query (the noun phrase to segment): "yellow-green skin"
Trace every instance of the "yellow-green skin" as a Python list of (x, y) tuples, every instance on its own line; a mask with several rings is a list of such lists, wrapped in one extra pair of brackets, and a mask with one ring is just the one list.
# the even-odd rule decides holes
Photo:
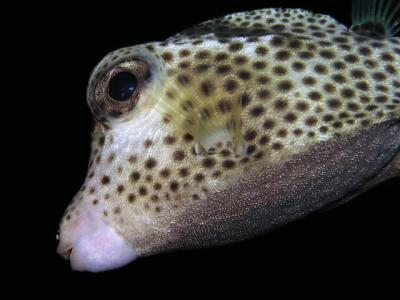
[[(68, 236), (62, 234), (79, 216), (82, 209), (88, 208), (103, 219), (141, 256), (180, 248), (203, 247), (237, 241), (262, 233), (338, 201), (351, 197), (350, 191), (361, 191), (389, 177), (398, 176), (398, 169), (385, 167), (398, 155), (400, 144), (400, 39), (395, 37), (376, 39), (359, 36), (330, 17), (298, 9), (267, 9), (250, 12), (239, 13), (206, 22), (164, 41), (124, 48), (108, 54), (94, 70), (88, 88), (88, 101), (97, 120), (93, 136), (92, 152), (87, 179), (67, 209), (61, 223), (61, 247), (68, 244)], [(131, 67), (132, 60), (146, 61), (152, 76), (142, 88), (135, 106), (121, 114), (106, 115), (96, 101), (96, 87), (103, 76), (116, 66)]]

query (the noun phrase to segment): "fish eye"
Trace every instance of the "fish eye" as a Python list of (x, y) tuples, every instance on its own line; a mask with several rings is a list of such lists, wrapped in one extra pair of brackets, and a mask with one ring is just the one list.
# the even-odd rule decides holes
[(131, 73), (126, 71), (122, 71), (114, 75), (110, 80), (108, 84), (108, 93), (111, 98), (116, 101), (125, 101), (129, 99), (135, 91), (137, 87), (138, 83), (137, 78)]
[(100, 72), (91, 77), (91, 85), (88, 96), (88, 101), (91, 109), (95, 117), (99, 120), (105, 120), (108, 118), (118, 118), (134, 109), (138, 103), (144, 90), (151, 82), (151, 72), (149, 63), (146, 60), (132, 59), (130, 60), (122, 61), (107, 68), (109, 70), (99, 69)]

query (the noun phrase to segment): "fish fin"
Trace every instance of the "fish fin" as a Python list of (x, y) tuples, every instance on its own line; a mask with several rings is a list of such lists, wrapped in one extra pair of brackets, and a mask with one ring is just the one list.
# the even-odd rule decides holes
[(203, 78), (183, 73), (170, 78), (164, 82), (163, 86), (150, 96), (157, 101), (156, 109), (161, 113), (166, 121), (173, 124), (184, 133), (188, 133), (198, 142), (197, 153), (207, 153), (211, 154), (214, 150), (223, 147), (232, 148), (236, 154), (244, 154), (245, 144), (241, 129), (242, 126), (241, 115), (243, 109), (240, 96), (238, 99), (225, 97), (215, 84), (218, 78)]
[(400, 32), (400, 20), (399, 16), (400, 10), (400, 2), (391, 0), (353, 0), (352, 19), (353, 24), (350, 30), (360, 35), (369, 37), (378, 38), (392, 37)]

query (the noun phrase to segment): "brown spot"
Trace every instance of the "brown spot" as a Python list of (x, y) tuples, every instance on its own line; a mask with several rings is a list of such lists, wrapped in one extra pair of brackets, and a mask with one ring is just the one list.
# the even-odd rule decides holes
[(287, 92), (291, 90), (293, 87), (293, 83), (291, 81), (287, 80), (282, 80), (284, 81), (279, 82), (277, 86), (278, 89), (283, 92)]
[(326, 74), (327, 72), (327, 68), (326, 66), (321, 64), (317, 64), (314, 68), (315, 71), (320, 74)]
[(237, 74), (240, 79), (243, 80), (249, 80), (251, 77), (251, 73), (248, 71), (244, 70), (240, 70)]
[(319, 54), (322, 58), (327, 59), (331, 59), (335, 58), (335, 53), (333, 51), (329, 50), (322, 50), (322, 52), (321, 50)]
[(322, 98), (322, 94), (316, 91), (312, 91), (314, 92), (310, 92), (308, 95), (308, 96), (311, 100), (316, 101), (320, 100)]
[(365, 77), (365, 72), (363, 70), (357, 69), (355, 69), (351, 71), (351, 76), (356, 79), (360, 79)]
[(355, 103), (351, 102), (347, 104), (347, 108), (351, 111), (358, 111), (359, 109), (359, 105)]
[(206, 72), (210, 67), (210, 65), (206, 64), (199, 64), (201, 65), (197, 65), (194, 69), (195, 72), (199, 74)]
[(298, 72), (303, 71), (306, 67), (304, 63), (300, 62), (294, 62), (292, 65), (293, 70), (297, 71)]
[(205, 59), (209, 57), (210, 55), (210, 53), (206, 50), (202, 50), (200, 51), (195, 54), (195, 58), (198, 59)]
[(341, 96), (345, 98), (351, 98), (355, 96), (355, 94), (354, 90), (347, 88), (343, 89), (341, 92)]
[(232, 79), (230, 79), (225, 82), (224, 87), (227, 92), (233, 93), (236, 89), (238, 85), (236, 81)]
[(144, 164), (145, 168), (149, 169), (153, 169), (157, 164), (157, 162), (154, 158), (150, 158), (146, 160)]
[(280, 143), (276, 143), (272, 144), (272, 149), (275, 150), (279, 150), (283, 148), (283, 145)]
[(263, 157), (263, 153), (264, 152), (260, 151), (258, 152), (254, 155), (254, 159), (257, 160), (261, 159)]
[(254, 117), (258, 117), (264, 113), (264, 108), (261, 106), (257, 106), (253, 107), (250, 111), (250, 115)]
[(185, 157), (185, 153), (181, 150), (178, 150), (174, 152), (173, 155), (173, 159), (178, 161), (182, 161)]
[(347, 80), (343, 75), (339, 74), (334, 74), (333, 76), (332, 74), (332, 79), (336, 82), (340, 84), (346, 83), (347, 81)]
[(139, 195), (144, 196), (148, 194), (147, 188), (144, 186), (140, 186), (138, 190), (139, 194)]
[(258, 91), (257, 94), (258, 98), (262, 100), (265, 100), (270, 96), (270, 92), (269, 91), (265, 89), (262, 89)]
[(359, 60), (360, 59), (356, 56), (352, 54), (349, 54), (345, 56), (344, 59), (346, 62), (351, 63), (357, 63)]
[(215, 56), (215, 60), (218, 62), (226, 60), (229, 56), (228, 54), (224, 53), (219, 53)]
[(227, 157), (230, 156), (231, 153), (230, 150), (226, 149), (222, 149), (224, 150), (220, 151), (220, 153), (223, 157)]
[(279, 51), (275, 54), (275, 58), (276, 60), (285, 61), (289, 59), (291, 55), (291, 53), (290, 52), (285, 50), (280, 50), (282, 51)]
[(281, 66), (275, 66), (273, 69), (274, 74), (280, 76), (286, 75), (287, 73), (287, 69), (285, 67)]
[(115, 159), (115, 155), (114, 154), (110, 154), (107, 160), (108, 163), (110, 163)]
[(217, 178), (217, 177), (221, 176), (222, 172), (221, 174), (221, 171), (217, 170), (213, 172), (212, 175), (213, 178)]
[(92, 201), (92, 203), (94, 206), (98, 204), (98, 200), (96, 199)]
[(179, 51), (180, 58), (181, 57), (186, 57), (190, 55), (190, 51), (187, 49), (183, 49)]
[(372, 54), (372, 50), (370, 48), (366, 47), (360, 47), (358, 50), (359, 53), (364, 56), (370, 56)]
[(356, 85), (357, 88), (363, 91), (367, 91), (369, 90), (369, 86), (367, 82), (365, 81), (359, 81), (361, 82), (357, 82)]
[(286, 114), (284, 118), (288, 123), (292, 123), (296, 121), (297, 119), (297, 118), (296, 114), (292, 113), (287, 113), (289, 114)]
[(279, 111), (281, 111), (287, 109), (288, 105), (288, 102), (284, 99), (277, 99), (274, 103), (274, 108)]
[(381, 54), (381, 58), (383, 61), (387, 61), (391, 62), (395, 61), (395, 59), (392, 54), (391, 54), (387, 52)]
[(107, 176), (103, 176), (101, 180), (101, 183), (104, 185), (106, 185), (110, 183), (110, 178)]
[(171, 191), (176, 192), (178, 190), (179, 186), (178, 182), (177, 181), (173, 181), (171, 182), (170, 183), (170, 187)]
[(127, 199), (129, 203), (133, 203), (134, 202), (136, 198), (135, 194), (131, 193), (127, 195)]
[(163, 138), (165, 139), (163, 140), (164, 144), (169, 145), (173, 144), (173, 142), (174, 144), (176, 140), (174, 136), (169, 135)]
[(301, 129), (295, 129), (293, 132), (293, 134), (297, 136), (301, 136), (303, 134), (303, 130)]
[(232, 106), (230, 102), (224, 99), (223, 99), (218, 102), (218, 106), (219, 110), (223, 113), (227, 113), (227, 112), (231, 111)]
[(205, 177), (204, 174), (201, 173), (197, 173), (194, 177), (195, 181), (199, 182), (203, 181)]
[(333, 63), (333, 67), (337, 70), (342, 70), (346, 69), (346, 64), (340, 61), (337, 61)]
[(147, 148), (149, 148), (152, 144), (153, 143), (152, 140), (148, 139), (146, 139), (144, 143), (144, 146)]
[(314, 57), (313, 53), (309, 51), (303, 51), (298, 54), (299, 58), (306, 60), (307, 59), (312, 59), (310, 58)]
[(227, 169), (231, 169), (234, 168), (235, 165), (235, 161), (231, 160), (225, 160), (222, 162), (222, 166)]
[(160, 176), (163, 178), (167, 178), (170, 174), (171, 173), (169, 169), (165, 168), (160, 171)]
[(172, 61), (173, 57), (173, 56), (170, 52), (166, 52), (161, 55), (161, 56), (164, 60), (164, 61), (168, 62)]
[(246, 56), (242, 55), (237, 55), (239, 56), (235, 56), (234, 60), (235, 64), (239, 65), (243, 65), (243, 64), (247, 63), (248, 59)]
[(280, 47), (284, 45), (285, 44), (285, 40), (281, 37), (279, 36), (275, 36), (271, 39), (270, 44), (275, 47)]
[(335, 98), (331, 99), (329, 99), (327, 103), (329, 108), (333, 109), (337, 109), (341, 107), (342, 105), (341, 101)]
[(306, 125), (311, 127), (316, 125), (318, 120), (317, 119), (316, 117), (308, 117), (307, 119), (306, 117), (305, 123)]
[(202, 165), (206, 168), (212, 168), (215, 164), (215, 160), (212, 158), (206, 158), (202, 160)]
[(207, 81), (203, 82), (202, 82), (200, 86), (201, 90), (205, 96), (210, 96), (214, 90), (214, 87), (211, 82)]
[(285, 129), (279, 129), (277, 133), (278, 137), (283, 138), (287, 137), (287, 130)]
[(257, 80), (258, 82), (258, 83), (262, 84), (266, 84), (271, 80), (266, 76), (259, 76)]
[(180, 84), (184, 85), (188, 85), (191, 81), (190, 77), (188, 75), (184, 74), (179, 74), (177, 78)]
[(239, 51), (243, 48), (243, 44), (239, 42), (233, 42), (235, 43), (231, 43), (229, 46), (229, 50), (232, 52), (236, 52)]
[(388, 101), (388, 97), (384, 96), (379, 96), (375, 97), (375, 102), (380, 103), (384, 103)]
[(114, 207), (113, 213), (116, 214), (120, 214), (121, 212), (121, 208), (120, 207), (116, 207), (115, 209)]
[(125, 189), (124, 185), (118, 185), (117, 188), (117, 193), (119, 194), (123, 193)]
[(317, 82), (315, 78), (310, 76), (306, 76), (308, 77), (304, 77), (302, 80), (303, 84), (311, 86), (316, 84), (316, 82)]
[(265, 56), (268, 52), (267, 48), (262, 46), (258, 46), (255, 51), (257, 55), (261, 56)]
[(263, 61), (258, 61), (253, 63), (253, 67), (258, 70), (261, 70), (266, 68), (266, 63)]
[(385, 74), (380, 72), (376, 72), (372, 74), (373, 79), (377, 81), (383, 81), (387, 79), (385, 78), (387, 78)]
[(129, 177), (129, 179), (131, 183), (136, 182), (140, 179), (141, 176), (139, 172), (135, 171), (131, 173)]
[(192, 135), (188, 133), (186, 133), (185, 135), (184, 133), (183, 140), (186, 142), (194, 141), (192, 140), (194, 139)]
[(222, 66), (218, 66), (216, 69), (217, 74), (220, 74), (221, 75), (229, 73), (231, 71), (231, 67), (228, 65), (220, 65)]
[(339, 121), (337, 121), (333, 123), (332, 126), (337, 129), (344, 127), (343, 126), (343, 122)]
[(258, 140), (260, 141), (258, 141), (260, 145), (265, 145), (270, 141), (270, 137), (265, 135), (264, 135)]
[(325, 115), (323, 117), (323, 121), (328, 123), (333, 121), (334, 120), (334, 116), (330, 114)]
[(251, 141), (255, 139), (257, 135), (257, 132), (254, 130), (248, 130), (244, 135), (244, 139), (247, 141)]
[(198, 194), (197, 194), (192, 194), (192, 198), (195, 200), (201, 199), (200, 198)]
[(268, 129), (269, 130), (274, 128), (275, 124), (275, 122), (273, 120), (269, 119), (268, 119), (264, 121), (263, 126), (264, 129)]
[(256, 148), (256, 146), (254, 145), (250, 145), (247, 147), (246, 154), (249, 155), (255, 152)]
[(309, 105), (308, 103), (303, 101), (298, 101), (300, 102), (297, 102), (295, 106), (296, 110), (303, 112), (307, 111), (309, 109)]
[(251, 100), (249, 95), (245, 93), (244, 95), (243, 93), (240, 97), (240, 102), (243, 108), (244, 107), (248, 106), (248, 104), (249, 104)]

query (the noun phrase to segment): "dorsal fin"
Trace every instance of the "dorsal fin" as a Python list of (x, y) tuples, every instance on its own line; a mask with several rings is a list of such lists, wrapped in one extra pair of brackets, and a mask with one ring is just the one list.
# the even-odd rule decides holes
[(351, 31), (363, 36), (377, 38), (394, 37), (400, 30), (400, 21), (399, 17), (400, 7), (400, 1), (386, 0), (353, 0), (352, 20), (353, 24)]

